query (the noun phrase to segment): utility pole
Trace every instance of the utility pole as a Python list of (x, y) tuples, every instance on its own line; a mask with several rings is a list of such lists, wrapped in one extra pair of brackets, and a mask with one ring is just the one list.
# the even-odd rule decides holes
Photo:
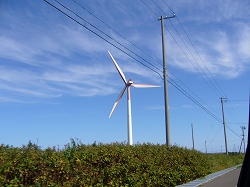
[(243, 141), (244, 150), (244, 154), (245, 152), (245, 140), (244, 136), (245, 138), (244, 130), (247, 128), (243, 126), (241, 126), (242, 130), (242, 136), (243, 136), (240, 147), (239, 154), (241, 150), (242, 143)]
[(174, 15), (170, 17), (166, 16), (167, 17), (160, 16), (162, 17), (158, 18), (158, 21), (161, 20), (161, 24), (162, 38), (162, 43), (163, 61), (163, 68), (164, 86), (164, 91), (165, 107), (165, 111), (166, 135), (166, 145), (169, 146), (171, 145), (170, 138), (170, 121), (169, 112), (168, 95), (168, 75), (166, 63), (165, 43), (164, 32), (164, 19), (174, 18), (175, 17), (175, 13)]
[(206, 154), (207, 152), (207, 147), (206, 142), (205, 140), (205, 144)]
[(244, 130), (247, 128), (243, 126), (242, 125), (242, 129), (243, 135), (242, 134), (243, 137), (242, 142), (243, 140), (244, 150), (244, 154), (245, 152), (245, 140), (244, 136), (245, 138)]
[(193, 149), (194, 151), (194, 135), (193, 128), (193, 124), (191, 124), (192, 133), (192, 137)]
[(224, 114), (224, 100), (228, 99), (226, 98), (221, 97), (220, 100), (221, 98), (222, 109), (223, 123), (224, 128), (224, 132), (225, 144), (226, 153), (228, 156), (228, 148), (227, 143), (226, 128), (226, 124)]

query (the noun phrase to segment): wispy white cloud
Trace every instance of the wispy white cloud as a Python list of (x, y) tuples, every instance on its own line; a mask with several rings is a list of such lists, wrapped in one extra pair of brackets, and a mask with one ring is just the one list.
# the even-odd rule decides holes
[[(105, 44), (100, 46), (97, 38), (92, 37), (79, 27), (67, 27), (62, 24), (49, 25), (52, 29), (38, 25), (47, 25), (46, 20), (38, 22), (33, 21), (24, 23), (24, 19), (29, 19), (26, 17), (15, 17), (7, 16), (5, 21), (13, 24), (11, 31), (2, 25), (0, 37), (0, 57), (3, 62), (0, 68), (1, 100), (12, 101), (19, 101), (27, 97), (36, 98), (57, 97), (63, 94), (81, 96), (106, 95), (116, 91), (107, 85), (109, 77), (105, 75), (111, 71), (102, 64), (96, 65), (92, 64), (91, 59), (87, 62), (85, 61), (79, 62), (79, 60), (70, 57), (75, 53), (81, 56), (80, 52), (87, 53), (94, 53), (106, 49)], [(20, 99), (10, 99), (13, 94)], [(29, 16), (34, 17), (34, 12)], [(19, 24), (15, 25), (17, 22), (25, 24)], [(71, 64), (75, 61), (77, 65)], [(27, 28), (28, 24), (32, 29)], [(36, 15), (35, 18), (40, 17)], [(7, 60), (12, 60), (12, 62)]]
[[(0, 94), (1, 99), (12, 100), (6, 95), (11, 92), (20, 96), (42, 97), (56, 97), (66, 94), (71, 94), (80, 96), (106, 95), (119, 91), (120, 83), (120, 79), (114, 79), (113, 77), (119, 77), (108, 55), (107, 50), (111, 50), (113, 55), (125, 73), (128, 79), (134, 77), (140, 82), (145, 78), (153, 82), (161, 83), (160, 76), (136, 62), (82, 27), (65, 17), (60, 17), (61, 14), (51, 9), (44, 5), (42, 10), (34, 12), (29, 9), (25, 12), (18, 8), (12, 7), (9, 11), (16, 10), (15, 14), (1, 14), (3, 20), (0, 26), (0, 60), (3, 62), (0, 68), (0, 79), (1, 89), (7, 94)], [(230, 28), (234, 28), (233, 35), (222, 28), (216, 32), (211, 32), (211, 36), (206, 36), (202, 34), (196, 33), (196, 38), (191, 37), (197, 48), (208, 69), (215, 75), (231, 78), (237, 77), (249, 67), (249, 39), (250, 27), (246, 24), (238, 24), (234, 23), (230, 24)], [(102, 7), (100, 14), (105, 13), (106, 22), (110, 21), (111, 26), (121, 33), (125, 33), (125, 37), (137, 45), (144, 46), (148, 53), (156, 57), (157, 61), (162, 58), (160, 34), (160, 24), (156, 19), (154, 24), (159, 28), (152, 28), (146, 25), (143, 27), (144, 33), (139, 26), (143, 23), (138, 15), (135, 20), (131, 18), (149, 8), (146, 7), (134, 7), (130, 8), (121, 3), (115, 3), (114, 7), (117, 12), (121, 12), (125, 18), (122, 23), (113, 25), (118, 22), (111, 13), (106, 11), (108, 5), (100, 3), (98, 8), (91, 5), (96, 14), (100, 7)], [(205, 69), (204, 65), (199, 60), (200, 66), (194, 61), (194, 66), (190, 64), (185, 56), (180, 50), (173, 39), (168, 39), (168, 55), (171, 65), (179, 68), (185, 71), (196, 72), (195, 68), (201, 67)], [(133, 50), (144, 55), (130, 43), (106, 28), (105, 29), (110, 35)], [(155, 19), (154, 16), (145, 14), (145, 19), (150, 20)], [(198, 7), (203, 8), (208, 6), (205, 2), (201, 2)], [(244, 6), (238, 4), (236, 10), (245, 10)], [(124, 28), (133, 29), (133, 33), (125, 32)], [(181, 10), (185, 4), (178, 4), (177, 10)], [(216, 5), (215, 10), (220, 10), (221, 2)], [(150, 59), (148, 60), (160, 68), (162, 64), (157, 64)], [(226, 9), (233, 15), (234, 10)], [(222, 19), (228, 19), (233, 16), (225, 17)], [(229, 5), (224, 3), (223, 8)], [(194, 53), (196, 59), (200, 58)], [(86, 17), (91, 18), (90, 14)], [(83, 15), (85, 15), (81, 9)]]
[[(227, 31), (221, 28), (214, 31), (212, 30), (204, 32), (196, 33), (196, 37), (190, 37), (199, 53), (198, 55), (189, 42), (190, 41), (186, 41), (188, 45), (190, 51), (182, 44), (184, 43), (178, 41), (181, 46), (181, 49), (171, 38), (169, 42), (171, 46), (168, 51), (170, 58), (171, 64), (186, 71), (197, 72), (205, 72), (209, 75), (207, 68), (213, 76), (219, 76), (227, 78), (235, 78), (248, 71), (250, 67), (249, 66), (249, 54), (248, 50), (249, 44), (249, 33), (247, 28), (245, 24), (244, 25), (238, 24), (236, 29), (233, 23)], [(244, 39), (242, 38), (244, 35)]]
[[(171, 21), (179, 32), (179, 34), (175, 34), (175, 30), (169, 22), (165, 21), (167, 27), (166, 31), (167, 54), (168, 64), (182, 69), (182, 70), (196, 73), (201, 72), (203, 75), (203, 71), (209, 74), (206, 69), (208, 69), (212, 75), (227, 78), (236, 78), (249, 70), (249, 31), (248, 21), (250, 17), (250, 14), (248, 10), (250, 6), (250, 2), (232, 1), (218, 1), (214, 2), (200, 1), (191, 1), (181, 2), (177, 1), (169, 3), (169, 5), (175, 12), (199, 53), (199, 55), (196, 53), (176, 19), (171, 19)], [(156, 38), (154, 42), (150, 41), (148, 44), (157, 56), (161, 58), (161, 44), (159, 44), (160, 38)], [(162, 9), (170, 13), (170, 11), (167, 7), (163, 6)], [(180, 35), (184, 40), (186, 44), (183, 43), (179, 36)], [(180, 14), (185, 11), (185, 15)], [(167, 33), (170, 29), (171, 34)], [(190, 55), (189, 49), (192, 53)], [(185, 47), (188, 46), (189, 50)], [(173, 34), (174, 40), (172, 37)]]
[(242, 25), (240, 24), (236, 26), (242, 31), (239, 34), (239, 41), (237, 46), (236, 46), (238, 50), (239, 55), (242, 60), (246, 60), (249, 64), (250, 63), (249, 58), (250, 60), (250, 51), (249, 53), (250, 45), (250, 24), (246, 25), (247, 24)]
[(196, 21), (200, 21), (202, 23), (218, 23), (226, 21), (231, 21), (231, 22), (238, 19), (243, 19), (247, 20), (250, 16), (250, 12), (248, 11), (250, 6), (250, 2), (248, 1), (238, 1), (230, 0), (226, 1), (222, 0), (214, 1), (208, 1), (204, 0), (200, 1), (193, 0), (189, 1), (182, 1), (180, 4), (180, 1), (175, 1), (167, 4), (169, 4), (169, 5), (177, 15), (183, 16), (182, 20), (190, 22)]

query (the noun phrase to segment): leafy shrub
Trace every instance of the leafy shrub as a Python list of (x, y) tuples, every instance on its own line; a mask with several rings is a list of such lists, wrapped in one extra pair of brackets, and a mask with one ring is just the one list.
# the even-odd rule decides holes
[(6, 186), (10, 187), (19, 186), (49, 186), (54, 187), (65, 186), (69, 187), (82, 186), (174, 186), (202, 177), (223, 167), (230, 167), (239, 163), (244, 159), (242, 155), (239, 160), (239, 154), (232, 155), (228, 157), (225, 155), (207, 155), (197, 151), (175, 146), (168, 147), (164, 145), (142, 144), (138, 144), (133, 146), (129, 146), (123, 143), (101, 144), (84, 145), (76, 142), (72, 139), (70, 144), (67, 144), (64, 149), (60, 150), (53, 148), (49, 148), (42, 150), (36, 145), (29, 142), (29, 144), (20, 148), (0, 145), (0, 186)]

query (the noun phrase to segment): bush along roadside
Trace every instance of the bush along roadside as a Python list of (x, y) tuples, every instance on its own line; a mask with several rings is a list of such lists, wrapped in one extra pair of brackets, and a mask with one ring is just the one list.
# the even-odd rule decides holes
[(98, 144), (86, 145), (76, 142), (72, 139), (70, 144), (66, 145), (64, 149), (57, 151), (55, 147), (42, 150), (36, 145), (29, 142), (29, 144), (20, 148), (2, 145), (0, 147), (0, 186), (16, 187), (29, 186), (53, 186), (57, 187), (62, 186), (72, 187), (81, 186), (175, 186), (205, 176), (218, 169), (224, 169), (242, 163), (243, 155), (235, 154), (229, 156), (220, 154), (212, 155), (208, 155), (197, 151), (175, 146), (168, 147), (164, 145), (144, 144), (137, 144), (133, 146), (129, 146), (123, 143), (103, 144)]

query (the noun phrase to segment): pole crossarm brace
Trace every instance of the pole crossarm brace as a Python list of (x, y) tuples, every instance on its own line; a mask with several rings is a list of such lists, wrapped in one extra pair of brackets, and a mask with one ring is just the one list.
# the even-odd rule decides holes
[(158, 18), (158, 22), (160, 19), (161, 23), (162, 40), (162, 44), (163, 60), (163, 69), (164, 87), (164, 91), (165, 109), (165, 117), (166, 135), (166, 144), (167, 146), (171, 146), (170, 137), (170, 121), (169, 112), (168, 95), (168, 75), (166, 61), (165, 43), (164, 32), (164, 19), (174, 18), (175, 17), (175, 13), (174, 15), (170, 17), (166, 16), (167, 17), (160, 16), (162, 17)]
[(159, 21), (162, 19), (166, 19), (175, 18), (176, 16), (176, 14), (173, 14), (173, 16), (168, 16), (162, 17), (164, 16), (159, 17), (158, 20)]

